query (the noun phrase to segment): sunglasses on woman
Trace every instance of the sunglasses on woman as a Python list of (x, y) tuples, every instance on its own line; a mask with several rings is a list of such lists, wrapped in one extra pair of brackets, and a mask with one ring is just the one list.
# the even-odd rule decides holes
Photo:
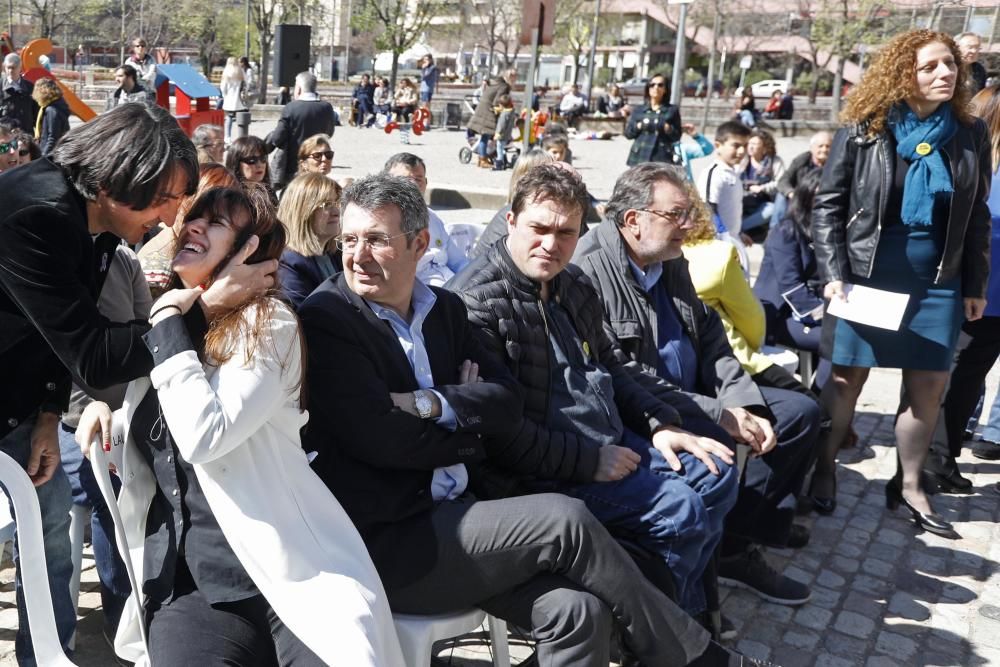
[(265, 163), (265, 157), (251, 156), (249, 157), (244, 157), (239, 159), (240, 163), (250, 166)]
[(327, 151), (322, 151), (310, 153), (308, 157), (317, 162), (320, 162), (324, 160), (332, 161), (335, 154), (333, 150), (325, 150)]
[(0, 143), (0, 154), (4, 154), (14, 152), (18, 149), (18, 144), (17, 140), (5, 143)]

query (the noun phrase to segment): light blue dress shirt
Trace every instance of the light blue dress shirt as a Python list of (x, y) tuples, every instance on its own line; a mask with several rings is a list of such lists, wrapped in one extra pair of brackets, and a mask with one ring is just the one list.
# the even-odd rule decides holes
[[(420, 388), (432, 391), (438, 396), (441, 404), (441, 414), (436, 420), (438, 425), (453, 432), (457, 426), (457, 418), (454, 411), (444, 397), (433, 389), (434, 381), (422, 331), (423, 323), (436, 302), (436, 297), (432, 290), (419, 280), (415, 280), (411, 303), (413, 314), (409, 324), (394, 311), (376, 303), (365, 300), (376, 316), (390, 324), (410, 364)], [(456, 464), (435, 469), (431, 483), (432, 496), (435, 501), (456, 499), (464, 492), (468, 484), (468, 472), (464, 464)]]

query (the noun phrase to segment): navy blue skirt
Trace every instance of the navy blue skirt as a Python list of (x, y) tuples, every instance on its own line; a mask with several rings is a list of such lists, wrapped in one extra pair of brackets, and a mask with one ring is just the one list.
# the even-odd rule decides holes
[(894, 368), (937, 371), (949, 371), (964, 314), (960, 276), (936, 285), (934, 281), (941, 255), (940, 236), (934, 227), (911, 227), (894, 223), (883, 228), (878, 244), (872, 275), (867, 279), (855, 276), (848, 277), (848, 282), (894, 292), (910, 294), (910, 298), (899, 331), (890, 331), (836, 318), (831, 362), (843, 366)]

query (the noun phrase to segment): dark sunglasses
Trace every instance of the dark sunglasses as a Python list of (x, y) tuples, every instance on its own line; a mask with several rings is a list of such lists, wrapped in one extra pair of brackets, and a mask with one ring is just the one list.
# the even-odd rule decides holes
[(0, 143), (0, 154), (4, 154), (17, 151), (18, 143), (17, 140), (5, 143)]
[(325, 151), (320, 151), (311, 153), (307, 156), (317, 162), (321, 161), (324, 159), (332, 161), (334, 154), (334, 150), (329, 150)]
[(266, 159), (263, 157), (259, 157), (254, 156), (250, 157), (239, 158), (239, 162), (246, 165), (251, 166), (266, 162)]
[(666, 83), (664, 82), (650, 82), (649, 87), (667, 88), (666, 87)]

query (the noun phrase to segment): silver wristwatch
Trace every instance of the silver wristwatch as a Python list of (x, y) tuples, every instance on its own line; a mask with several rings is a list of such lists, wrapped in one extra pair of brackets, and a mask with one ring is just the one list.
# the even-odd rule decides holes
[(414, 392), (415, 407), (421, 419), (427, 419), (431, 417), (433, 406), (433, 402), (429, 391), (425, 390), (418, 390)]

